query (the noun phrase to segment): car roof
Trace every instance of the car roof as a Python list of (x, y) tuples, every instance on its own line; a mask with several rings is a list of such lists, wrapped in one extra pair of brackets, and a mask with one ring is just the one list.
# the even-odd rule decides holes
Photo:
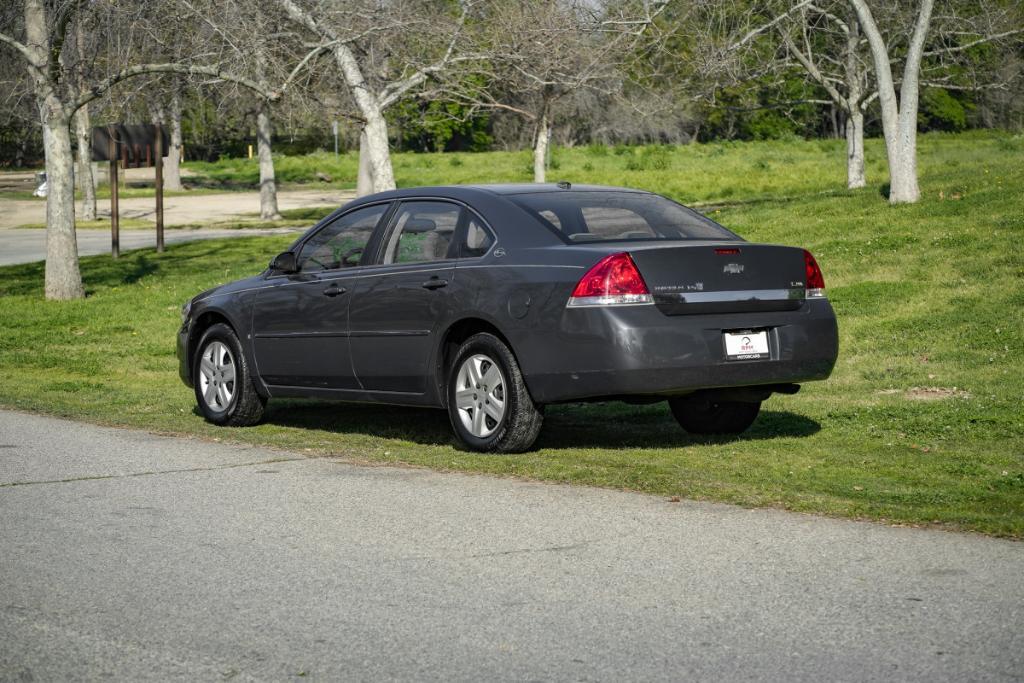
[(413, 187), (382, 192), (359, 198), (359, 203), (370, 201), (416, 197), (446, 197), (467, 200), (484, 195), (492, 196), (497, 195), (502, 196), (522, 194), (568, 192), (568, 190), (598, 192), (626, 192), (650, 194), (646, 191), (628, 188), (594, 185), (571, 185), (567, 183), (520, 183), (510, 184), (477, 184)]

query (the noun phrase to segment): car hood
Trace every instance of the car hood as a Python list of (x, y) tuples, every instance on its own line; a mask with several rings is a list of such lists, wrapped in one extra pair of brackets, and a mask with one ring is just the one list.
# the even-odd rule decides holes
[(238, 292), (260, 286), (264, 281), (262, 272), (261, 274), (217, 286), (202, 292), (193, 297), (192, 302), (197, 303), (211, 297)]

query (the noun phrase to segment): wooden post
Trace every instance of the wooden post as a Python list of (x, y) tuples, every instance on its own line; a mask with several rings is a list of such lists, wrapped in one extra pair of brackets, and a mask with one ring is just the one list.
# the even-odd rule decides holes
[(162, 158), (163, 154), (162, 143), (162, 128), (160, 123), (155, 123), (155, 139), (154, 143), (155, 157), (155, 178), (156, 212), (157, 252), (161, 254), (164, 250), (164, 226), (163, 203), (163, 169)]
[(119, 258), (119, 218), (118, 195), (118, 162), (117, 145), (115, 140), (116, 130), (114, 126), (108, 126), (108, 132), (109, 136), (108, 153), (110, 168), (109, 174), (111, 198), (111, 220), (112, 258)]

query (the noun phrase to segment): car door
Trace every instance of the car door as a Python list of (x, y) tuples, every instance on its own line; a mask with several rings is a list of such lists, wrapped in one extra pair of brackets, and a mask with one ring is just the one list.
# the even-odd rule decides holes
[(337, 390), (359, 389), (351, 364), (348, 334), (348, 309), (353, 278), (359, 271), (372, 236), (391, 205), (384, 203), (359, 208), (343, 214), (314, 233), (302, 243), (297, 252), (298, 272), (291, 274), (270, 274), (271, 285), (258, 292), (253, 311), (253, 329), (256, 363), (259, 374), (267, 385)]
[(363, 272), (355, 284), (350, 303), (349, 318), (351, 353), (356, 376), (366, 391), (404, 394), (411, 402), (429, 402), (427, 379), (432, 375), (433, 353), (442, 324), (448, 319), (449, 298), (455, 286), (454, 235), (464, 217), (461, 205), (441, 200), (403, 201), (395, 210), (382, 240), (378, 265)]

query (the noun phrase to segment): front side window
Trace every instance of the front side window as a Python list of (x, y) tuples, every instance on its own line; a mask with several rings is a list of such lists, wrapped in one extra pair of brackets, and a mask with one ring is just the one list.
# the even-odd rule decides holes
[(404, 202), (397, 211), (394, 221), (394, 228), (385, 251), (384, 263), (391, 264), (419, 263), (443, 260), (449, 258), (448, 253), (460, 217), (461, 207), (447, 202), (435, 201)]
[(690, 209), (658, 195), (636, 192), (571, 190), (567, 191), (527, 193), (511, 195), (510, 199), (569, 242), (581, 242), (621, 240), (738, 240), (737, 236), (711, 220)]
[(307, 273), (355, 266), (359, 265), (362, 254), (381, 218), (389, 207), (386, 203), (362, 208), (345, 214), (313, 235), (302, 247), (298, 257), (300, 272)]

